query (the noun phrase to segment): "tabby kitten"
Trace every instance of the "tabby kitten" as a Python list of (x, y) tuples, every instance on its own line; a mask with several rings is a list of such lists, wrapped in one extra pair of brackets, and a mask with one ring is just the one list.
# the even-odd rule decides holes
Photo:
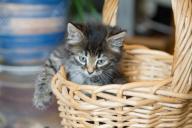
[(111, 27), (102, 25), (90, 24), (82, 25), (84, 24), (74, 24), (68, 23), (67, 30), (68, 33), (66, 41), (63, 45), (59, 47), (51, 54), (49, 59), (45, 63), (44, 67), (38, 77), (35, 88), (34, 97), (33, 101), (35, 106), (40, 109), (45, 109), (49, 105), (52, 98), (52, 92), (50, 84), (51, 84), (51, 80), (53, 76), (59, 69), (62, 64), (65, 68), (68, 75), (68, 79), (79, 84), (100, 85), (116, 83), (118, 81), (122, 78), (118, 71), (118, 64), (121, 58), (123, 42), (125, 35), (126, 37), (126, 32), (116, 27)]

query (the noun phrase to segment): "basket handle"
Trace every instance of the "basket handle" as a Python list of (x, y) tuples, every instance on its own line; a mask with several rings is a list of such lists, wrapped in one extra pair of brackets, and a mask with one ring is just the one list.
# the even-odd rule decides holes
[(112, 26), (116, 25), (117, 19), (117, 13), (119, 0), (105, 0), (104, 7), (103, 6), (102, 20), (104, 24)]
[[(174, 62), (172, 66), (172, 76), (173, 78), (171, 88), (173, 92), (184, 93), (185, 93), (189, 92), (192, 87), (192, 31), (192, 13), (191, 15), (192, 9), (192, 4), (191, 0), (172, 0), (172, 5), (174, 16), (176, 32), (175, 35), (176, 39), (174, 55)], [(103, 22), (104, 24), (113, 26), (116, 25), (118, 5), (119, 0), (105, 0), (105, 1), (103, 9)]]
[(192, 1), (190, 0), (172, 0), (172, 6), (174, 15), (175, 25), (176, 30), (175, 31), (175, 38), (176, 44), (175, 42), (174, 58), (174, 62), (172, 66), (172, 75), (173, 79), (172, 81), (172, 85), (171, 89), (175, 92), (182, 93), (188, 93), (192, 87), (192, 13), (191, 15), (192, 9)]

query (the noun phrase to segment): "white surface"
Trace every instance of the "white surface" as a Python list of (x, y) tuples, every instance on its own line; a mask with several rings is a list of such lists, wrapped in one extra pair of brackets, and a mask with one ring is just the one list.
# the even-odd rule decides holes
[(20, 74), (23, 75), (28, 74), (26, 75), (38, 73), (41, 69), (41, 66), (14, 66), (0, 65), (0, 73), (7, 72), (18, 75)]

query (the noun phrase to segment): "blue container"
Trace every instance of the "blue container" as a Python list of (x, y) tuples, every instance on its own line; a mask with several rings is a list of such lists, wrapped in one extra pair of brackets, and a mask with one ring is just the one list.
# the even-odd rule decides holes
[(1, 0), (0, 2), (5, 3), (9, 3), (24, 4), (38, 4), (36, 5), (42, 4), (47, 5), (45, 4), (50, 5), (57, 5), (63, 2), (65, 2), (65, 3), (69, 1), (61, 0)]
[(67, 20), (67, 16), (69, 7), (69, 0), (0, 0), (0, 41), (0, 62), (5, 64), (12, 65), (35, 65), (43, 63), (48, 56), (51, 51), (59, 44), (63, 42), (65, 33), (65, 28)]

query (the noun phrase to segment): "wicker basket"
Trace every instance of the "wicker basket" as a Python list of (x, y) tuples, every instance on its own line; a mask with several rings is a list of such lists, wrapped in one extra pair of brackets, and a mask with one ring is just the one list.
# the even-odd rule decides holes
[[(63, 127), (68, 128), (145, 128), (192, 128), (192, 94), (191, 90), (192, 84), (192, 36), (191, 32), (192, 28), (192, 14), (191, 16), (192, 8), (192, 4), (191, 0), (172, 0), (176, 29), (176, 42), (173, 65), (172, 62), (172, 56), (163, 52), (148, 49), (144, 47), (136, 46), (124, 46), (124, 59), (121, 67), (128, 80), (132, 82), (122, 85), (116, 85), (118, 84), (101, 86), (79, 85), (69, 81), (66, 78), (64, 68), (62, 68), (54, 77), (52, 81), (52, 89), (58, 100), (60, 115)], [(115, 25), (118, 0), (106, 0), (105, 3), (103, 15), (104, 19), (103, 20), (105, 24)]]

